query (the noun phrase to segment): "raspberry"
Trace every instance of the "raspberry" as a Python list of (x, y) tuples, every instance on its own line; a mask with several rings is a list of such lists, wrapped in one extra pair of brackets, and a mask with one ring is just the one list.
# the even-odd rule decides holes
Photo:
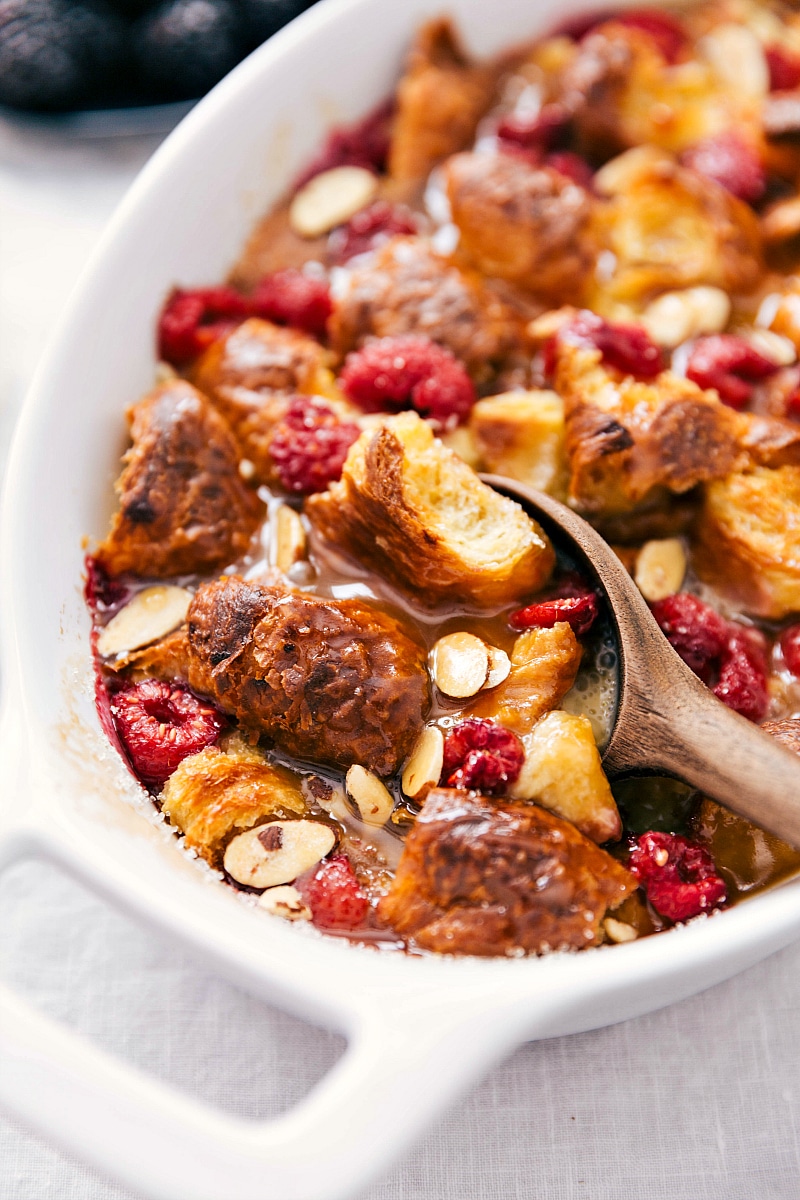
[(569, 151), (557, 151), (547, 155), (544, 161), (545, 165), (565, 176), (584, 189), (591, 190), (593, 183), (593, 173), (588, 163), (576, 153)]
[(558, 144), (566, 132), (570, 121), (569, 113), (560, 105), (555, 103), (547, 103), (536, 113), (528, 113), (513, 111), (502, 117), (497, 128), (497, 137), (502, 142), (509, 142), (528, 150), (549, 150)]
[(682, 921), (717, 908), (728, 900), (725, 881), (717, 874), (714, 860), (706, 848), (681, 836), (660, 832), (647, 832), (638, 838), (633, 847), (628, 865), (632, 873), (639, 881), (653, 907), (663, 916), (673, 921)]
[(102, 564), (92, 556), (87, 555), (84, 561), (86, 576), (84, 588), (84, 598), (91, 614), (106, 613), (119, 607), (127, 600), (130, 589), (125, 585), (111, 578)]
[(320, 928), (332, 930), (352, 930), (364, 924), (369, 911), (369, 902), (358, 881), (349, 860), (345, 855), (339, 854), (325, 860), (309, 875), (297, 881), (297, 886), (311, 911), (313, 924)]
[(651, 609), (658, 624), (673, 647), (684, 661), (706, 684), (710, 684), (727, 645), (730, 634), (729, 624), (710, 606), (695, 596), (687, 593), (679, 593), (652, 604)]
[(218, 287), (190, 291), (174, 290), (166, 301), (158, 322), (158, 351), (162, 359), (176, 366), (182, 366), (198, 356), (217, 338), (225, 335), (248, 315), (248, 305), (244, 298), (231, 287)]
[(441, 782), (449, 787), (480, 790), (485, 793), (501, 792), (518, 778), (524, 758), (523, 745), (515, 734), (490, 720), (470, 718), (449, 729), (445, 738)]
[(417, 224), (410, 211), (403, 206), (393, 205), (384, 200), (379, 200), (355, 214), (347, 224), (336, 229), (330, 235), (328, 246), (329, 254), (333, 261), (343, 263), (356, 256), (377, 248), (395, 235), (412, 235), (418, 232)]
[(800, 678), (800, 624), (795, 624), (785, 629), (780, 635), (778, 642), (785, 666), (794, 675)]
[(700, 338), (695, 344), (687, 361), (686, 376), (703, 389), (716, 388), (721, 400), (733, 409), (741, 410), (751, 398), (754, 384), (774, 374), (779, 368), (775, 363), (761, 354), (742, 338), (729, 334), (721, 334)]
[(715, 695), (729, 707), (749, 720), (758, 723), (766, 716), (769, 700), (766, 655), (754, 638), (748, 636), (749, 630), (738, 630), (732, 625), (732, 631), (720, 662), (718, 681), (712, 689)]
[(474, 387), (465, 369), (449, 350), (419, 336), (384, 337), (347, 356), (339, 381), (347, 397), (366, 412), (388, 411), (395, 412), (412, 406), (439, 431), (452, 429), (468, 414), (476, 398)]
[(117, 732), (131, 762), (135, 774), (147, 785), (160, 787), (185, 759), (215, 742), (227, 721), (217, 710), (177, 684), (152, 679), (124, 688), (111, 699), (111, 710)]
[(605, 362), (624, 373), (644, 380), (653, 378), (661, 372), (663, 365), (661, 352), (651, 340), (643, 328), (634, 325), (610, 324), (592, 312), (585, 310), (580, 312), (562, 328), (551, 345), (545, 348), (545, 369), (552, 373), (558, 341), (564, 341), (583, 346), (592, 346), (599, 349)]
[(642, 8), (616, 14), (613, 19), (615, 23), (636, 29), (647, 34), (655, 43), (665, 60), (671, 64), (675, 63), (687, 44), (687, 35), (680, 21), (674, 16), (664, 11), (646, 8)]
[(703, 140), (686, 150), (681, 157), (682, 164), (690, 169), (715, 181), (735, 196), (751, 204), (755, 203), (762, 198), (766, 190), (766, 175), (757, 151), (735, 133), (727, 132)]
[(765, 55), (769, 71), (771, 91), (793, 90), (800, 85), (800, 57), (778, 45), (775, 44), (766, 48)]
[(390, 99), (360, 121), (331, 131), (321, 152), (294, 183), (297, 190), (319, 173), (339, 166), (359, 166), (380, 173), (385, 173), (391, 138), (391, 127), (394, 114), (394, 100)]
[(581, 596), (550, 599), (532, 604), (511, 614), (508, 620), (509, 626), (516, 631), (522, 631), (533, 628), (550, 628), (561, 621), (569, 624), (578, 638), (590, 630), (599, 613), (598, 599), (594, 593), (588, 593)]
[(327, 282), (322, 278), (310, 275), (297, 269), (287, 268), (266, 276), (259, 283), (251, 299), (251, 311), (257, 316), (275, 323), (288, 325), (320, 337), (324, 336), (333, 307)]
[(298, 396), (292, 399), (284, 416), (275, 426), (269, 444), (269, 451), (281, 484), (287, 491), (302, 494), (324, 491), (330, 483), (339, 479), (349, 449), (361, 432), (355, 423), (342, 420), (328, 404), (314, 398)]

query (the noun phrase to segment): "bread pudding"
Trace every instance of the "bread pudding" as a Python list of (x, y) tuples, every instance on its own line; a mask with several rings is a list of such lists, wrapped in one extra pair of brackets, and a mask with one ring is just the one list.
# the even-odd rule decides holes
[(482, 471), (534, 486), (569, 504), (603, 533), (635, 580), (671, 646), (721, 702), (800, 753), (800, 16), (780, 0), (700, 0), (680, 7), (597, 13), (488, 61), (471, 56), (447, 18), (423, 26), (388, 100), (353, 126), (338, 130), (252, 234), (225, 282), (178, 281), (158, 315), (154, 388), (128, 410), (129, 436), (111, 528), (85, 561), (99, 707), (118, 750), (176, 835), (245, 904), (333, 935), (413, 953), (518, 957), (632, 941), (721, 910), (800, 871), (800, 854), (684, 785), (664, 778), (607, 779), (601, 757), (616, 717), (617, 661), (612, 616), (596, 584), (521, 506), (481, 480)]

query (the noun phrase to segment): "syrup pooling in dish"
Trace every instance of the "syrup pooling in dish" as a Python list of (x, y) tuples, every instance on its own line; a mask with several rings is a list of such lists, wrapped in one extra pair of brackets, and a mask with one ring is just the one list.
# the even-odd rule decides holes
[(352, 127), (334, 131), (284, 199), (259, 225), (224, 285), (175, 288), (158, 318), (159, 384), (129, 412), (130, 437), (112, 529), (88, 562), (87, 598), (93, 613), (99, 707), (108, 731), (185, 845), (267, 914), (376, 944), (437, 953), (519, 955), (629, 941), (724, 907), (797, 871), (800, 858), (772, 837), (681, 786), (657, 779), (608, 784), (599, 757), (614, 721), (617, 662), (610, 615), (581, 565), (565, 560), (526, 511), (479, 481), (477, 470), (510, 477), (564, 499), (599, 528), (632, 574), (669, 641), (717, 698), (795, 749), (800, 741), (800, 577), (794, 529), (800, 525), (800, 385), (797, 264), (800, 247), (800, 19), (784, 5), (718, 0), (689, 7), (598, 15), (488, 63), (470, 57), (447, 20), (422, 28), (392, 99)]

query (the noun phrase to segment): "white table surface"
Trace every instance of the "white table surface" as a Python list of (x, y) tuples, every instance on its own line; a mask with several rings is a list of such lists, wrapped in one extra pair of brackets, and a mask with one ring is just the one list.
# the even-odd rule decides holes
[[(667, 1010), (610, 1029), (523, 1047), (432, 1128), (420, 1146), (370, 1189), (366, 1200), (698, 1200), (796, 1200), (800, 1195), (800, 943), (733, 980)], [(37, 864), (18, 864), (0, 880), (0, 970), (4, 978), (52, 1015), (75, 1025), (98, 1043), (213, 1104), (250, 1116), (267, 1116), (291, 1105), (336, 1060), (338, 1039), (281, 1014), (210, 976), (177, 947), (158, 940), (63, 877)], [(121, 194), (155, 145), (154, 137), (84, 143), (0, 126), (0, 444), (3, 454), (15, 413), (44, 343), (95, 240)], [(130, 1193), (73, 1161), (11, 1121), (0, 1119), (0, 1200), (135, 1200)]]

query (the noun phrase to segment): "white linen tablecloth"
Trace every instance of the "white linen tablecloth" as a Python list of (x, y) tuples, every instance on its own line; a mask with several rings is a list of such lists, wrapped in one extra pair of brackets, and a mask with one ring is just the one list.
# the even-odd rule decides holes
[[(369, 1190), (366, 1200), (698, 1200), (796, 1200), (800, 1195), (800, 1053), (800, 943), (723, 985), (656, 1014), (598, 1032), (524, 1046), (431, 1129), (423, 1143)], [(137, 926), (48, 867), (18, 863), (0, 879), (0, 974), (48, 1013), (75, 1026), (103, 1046), (202, 1099), (246, 1116), (265, 1117), (289, 1107), (332, 1065), (341, 1049), (340, 1039), (273, 1010), (211, 976), (185, 953)], [(156, 143), (154, 138), (80, 141), (0, 125), (0, 445), (3, 455), (16, 410), (49, 331), (113, 206)], [(9, 1120), (0, 1119), (0, 1200), (136, 1200), (130, 1192), (76, 1163)]]

